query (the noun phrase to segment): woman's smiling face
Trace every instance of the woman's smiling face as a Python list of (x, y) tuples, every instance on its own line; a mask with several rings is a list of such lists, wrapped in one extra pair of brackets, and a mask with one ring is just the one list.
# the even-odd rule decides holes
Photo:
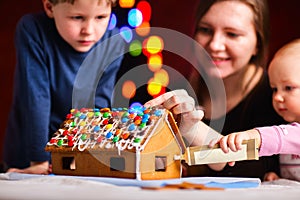
[(248, 66), (249, 63), (252, 56), (256, 54), (257, 50), (257, 39), (256, 30), (254, 26), (254, 14), (250, 6), (238, 1), (221, 1), (214, 4), (200, 20), (197, 26), (197, 31), (195, 35), (195, 40), (202, 45), (212, 58), (214, 63), (219, 71), (221, 78), (225, 78)]

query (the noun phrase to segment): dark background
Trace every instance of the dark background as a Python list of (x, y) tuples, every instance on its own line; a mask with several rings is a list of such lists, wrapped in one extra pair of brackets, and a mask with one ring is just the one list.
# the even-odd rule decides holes
[[(13, 77), (15, 61), (15, 51), (13, 41), (15, 26), (19, 18), (26, 13), (38, 11), (42, 9), (42, 0), (22, 0), (18, 1), (4, 0), (0, 0), (0, 20), (1, 24), (0, 29), (0, 67), (1, 71), (0, 76), (0, 103), (1, 107), (0, 118), (0, 164), (2, 160), (2, 146), (8, 114), (11, 103), (12, 97)], [(284, 44), (295, 38), (300, 37), (300, 25), (299, 27), (300, 14), (299, 10), (300, 4), (300, 0), (269, 0), (271, 26), (270, 59), (275, 51)], [(193, 12), (198, 0), (187, 0), (183, 1), (169, 0), (148, 0), (152, 7), (151, 26), (168, 28), (179, 31), (190, 36), (192, 35)], [(175, 60), (171, 60), (178, 65), (182, 63)], [(169, 60), (165, 60), (165, 64)]]

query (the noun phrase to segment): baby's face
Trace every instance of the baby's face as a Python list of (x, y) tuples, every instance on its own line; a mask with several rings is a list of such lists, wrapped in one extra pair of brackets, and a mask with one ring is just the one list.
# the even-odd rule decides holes
[(105, 32), (109, 22), (111, 11), (111, 5), (105, 0), (101, 0), (99, 4), (99, 0), (76, 0), (74, 4), (66, 3), (60, 3), (54, 6), (53, 7), (53, 16), (58, 31), (62, 38), (72, 46), (76, 50), (80, 52), (85, 52), (89, 51), (94, 44), (101, 39)]
[(277, 113), (284, 118), (287, 122), (300, 122), (300, 62), (300, 56), (284, 54), (285, 55), (275, 57), (270, 64), (268, 72), (270, 80), (270, 85), (273, 90), (273, 105)]

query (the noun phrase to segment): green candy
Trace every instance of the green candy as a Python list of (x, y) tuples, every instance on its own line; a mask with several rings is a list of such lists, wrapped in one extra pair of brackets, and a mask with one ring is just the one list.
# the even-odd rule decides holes
[(63, 140), (61, 139), (57, 141), (57, 145), (60, 146), (64, 145), (63, 144)]
[(134, 141), (134, 143), (140, 143), (141, 139), (139, 138), (135, 138)]
[(109, 118), (110, 117), (110, 113), (109, 112), (105, 112), (104, 114), (103, 112), (103, 118)]
[(87, 139), (87, 135), (86, 134), (82, 134), (81, 136), (81, 140), (83, 140), (83, 141)]
[(73, 121), (71, 124), (71, 127), (76, 127), (76, 122)]
[(100, 116), (100, 112), (96, 112), (94, 113), (95, 117), (99, 117)]
[(146, 123), (141, 123), (139, 127), (142, 129), (143, 128), (146, 126)]
[(119, 141), (119, 137), (117, 136), (115, 136), (112, 141), (115, 143)]

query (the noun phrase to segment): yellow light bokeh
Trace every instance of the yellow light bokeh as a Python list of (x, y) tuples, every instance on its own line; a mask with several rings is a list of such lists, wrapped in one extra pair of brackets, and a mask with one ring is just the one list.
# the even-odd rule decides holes
[(169, 83), (169, 75), (167, 71), (163, 69), (160, 69), (160, 70), (154, 73), (154, 82), (160, 83), (162, 86), (167, 87)]
[(152, 54), (156, 54), (162, 51), (163, 49), (164, 43), (163, 45), (163, 40), (158, 36), (151, 36), (147, 39), (146, 46), (143, 48), (146, 48), (149, 53)]
[(135, 2), (135, 0), (119, 0), (119, 4), (121, 8), (132, 8), (134, 6)]
[(162, 89), (162, 85), (160, 83), (156, 82), (155, 82), (153, 78), (151, 78), (148, 83), (147, 88), (148, 93), (152, 96), (154, 96), (160, 93), (161, 89)]
[(147, 21), (143, 22), (142, 23), (142, 24), (135, 29), (137, 34), (140, 36), (144, 36), (142, 37), (149, 35), (151, 27), (150, 29), (150, 25), (149, 22), (145, 22)]
[(134, 82), (130, 80), (126, 80), (128, 81), (125, 81), (122, 87), (122, 93), (123, 97), (127, 98), (128, 99), (129, 99), (135, 96), (136, 92), (136, 86)]
[(148, 66), (149, 70), (152, 70), (150, 71), (155, 72), (161, 69), (163, 61), (162, 62), (162, 58), (161, 54), (153, 54), (155, 55), (150, 55), (148, 58)]

